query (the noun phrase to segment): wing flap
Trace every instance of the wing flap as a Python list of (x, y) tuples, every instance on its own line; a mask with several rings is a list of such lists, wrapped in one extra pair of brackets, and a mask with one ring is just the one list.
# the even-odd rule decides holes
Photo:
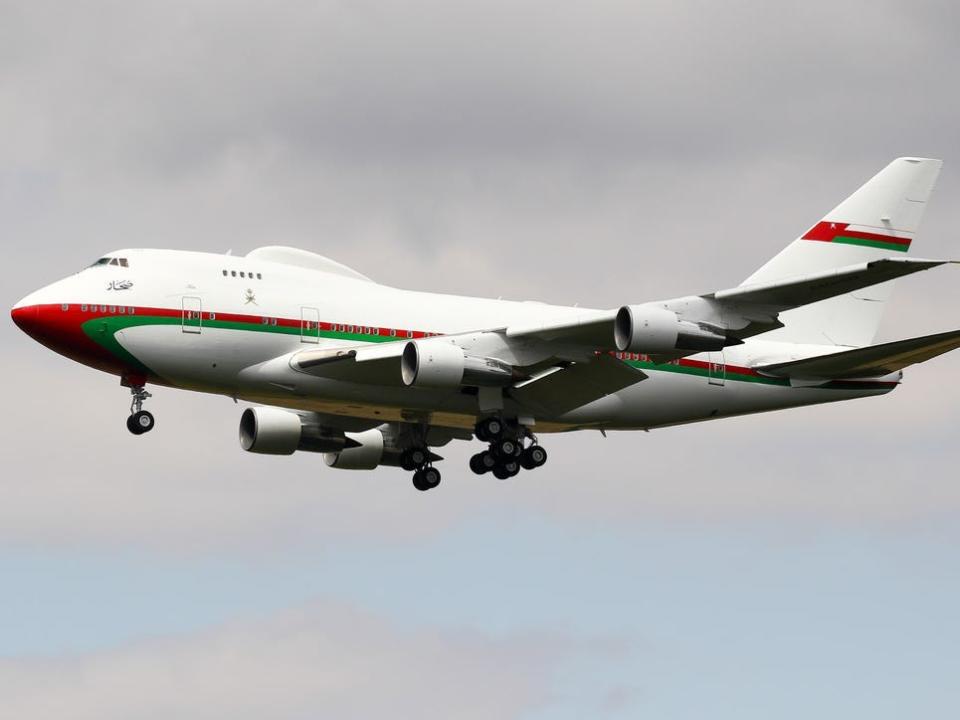
[(405, 343), (401, 342), (388, 342), (383, 344), (352, 347), (326, 348), (303, 350), (296, 353), (290, 358), (290, 365), (296, 370), (318, 377), (349, 382), (383, 385), (401, 385), (400, 359)]
[(923, 362), (960, 347), (960, 329), (947, 332), (856, 349), (794, 361), (759, 366), (755, 368), (760, 374), (793, 379), (857, 379), (877, 377), (896, 372), (911, 365)]
[(560, 369), (547, 372), (510, 390), (511, 397), (521, 404), (540, 413), (561, 414), (575, 409), (630, 386), (647, 378), (645, 373), (607, 354), (599, 354), (590, 362), (574, 364)]

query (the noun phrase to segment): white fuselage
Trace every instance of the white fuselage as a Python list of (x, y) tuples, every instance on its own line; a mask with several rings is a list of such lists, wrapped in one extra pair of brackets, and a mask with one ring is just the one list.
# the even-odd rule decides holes
[[(516, 324), (558, 321), (583, 314), (583, 308), (424, 293), (380, 285), (334, 263), (299, 266), (257, 258), (168, 250), (121, 250), (110, 255), (126, 259), (127, 265), (96, 265), (25, 297), (17, 306), (45, 308), (37, 313), (62, 313), (61, 325), (97, 345), (97, 361), (86, 361), (83, 350), (64, 351), (63, 343), (47, 342), (52, 348), (110, 372), (143, 374), (153, 382), (273, 405), (387, 422), (413, 419), (438, 426), (471, 428), (480, 412), (475, 394), (351, 382), (306, 376), (295, 387), (267, 381), (249, 369), (300, 349), (346, 346), (493, 330)], [(836, 351), (836, 347), (806, 346), (752, 339), (740, 345), (655, 366), (645, 356), (617, 355), (648, 374), (649, 378), (567, 413), (533, 417), (539, 432), (582, 428), (643, 429), (881, 394), (895, 388), (897, 378), (857, 383), (830, 383), (816, 387), (793, 387), (786, 381), (758, 375), (751, 367)], [(115, 365), (104, 359), (108, 353), (117, 360)]]

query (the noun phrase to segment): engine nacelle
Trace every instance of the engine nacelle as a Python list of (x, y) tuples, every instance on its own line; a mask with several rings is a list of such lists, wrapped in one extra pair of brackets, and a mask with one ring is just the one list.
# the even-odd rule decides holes
[(718, 351), (731, 343), (722, 328), (706, 323), (695, 323), (682, 320), (673, 312), (662, 308), (646, 305), (620, 307), (616, 317), (614, 327), (614, 339), (617, 350), (653, 354), (668, 354), (677, 351)]
[(349, 442), (355, 445), (335, 453), (324, 453), (324, 461), (327, 466), (338, 469), (369, 470), (376, 468), (384, 460), (385, 440), (383, 433), (378, 428), (359, 433), (345, 433)]
[(343, 433), (325, 428), (309, 421), (310, 415), (304, 417), (297, 413), (277, 408), (267, 407), (254, 407), (245, 409), (241, 417), (239, 428), (239, 436), (241, 447), (246, 451), (263, 454), (288, 455), (300, 450), (315, 452), (330, 452), (342, 449), (350, 444)]
[(513, 370), (509, 365), (493, 358), (483, 358), (466, 355), (462, 348), (446, 340), (434, 339), (407, 342), (401, 357), (401, 369), (402, 379), (405, 385), (417, 387), (451, 389), (466, 385), (475, 386), (492, 386), (496, 387), (508, 385), (514, 380)]

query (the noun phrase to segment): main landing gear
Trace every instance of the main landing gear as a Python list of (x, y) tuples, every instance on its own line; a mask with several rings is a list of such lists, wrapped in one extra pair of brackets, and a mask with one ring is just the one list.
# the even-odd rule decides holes
[(546, 463), (547, 453), (537, 442), (535, 437), (525, 428), (511, 428), (499, 417), (492, 416), (479, 420), (474, 431), (478, 439), (489, 443), (489, 449), (472, 456), (469, 463), (471, 469), (475, 474), (480, 475), (490, 472), (499, 479), (504, 480), (517, 475), (521, 469), (531, 470), (540, 467)]
[(145, 400), (151, 397), (151, 393), (145, 390), (144, 384), (130, 386), (132, 398), (130, 412), (126, 422), (127, 427), (130, 432), (136, 435), (140, 435), (150, 431), (154, 428), (155, 424), (154, 416), (148, 411), (141, 409)]
[(437, 487), (441, 481), (441, 473), (433, 466), (429, 451), (425, 448), (413, 447), (403, 452), (400, 457), (400, 463), (402, 468), (409, 471), (413, 471), (413, 486), (420, 491), (426, 491)]

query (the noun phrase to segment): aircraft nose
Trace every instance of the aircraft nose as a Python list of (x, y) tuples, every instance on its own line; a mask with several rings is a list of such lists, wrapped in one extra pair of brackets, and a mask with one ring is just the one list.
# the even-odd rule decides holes
[(22, 301), (11, 309), (11, 317), (14, 323), (22, 330), (28, 334), (34, 334), (38, 329), (40, 320), (38, 304), (26, 304)]

